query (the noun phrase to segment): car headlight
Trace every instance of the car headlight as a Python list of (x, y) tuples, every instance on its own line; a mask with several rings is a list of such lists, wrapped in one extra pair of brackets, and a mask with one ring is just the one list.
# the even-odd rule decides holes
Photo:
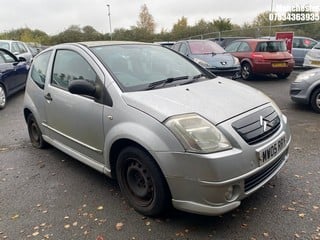
[(181, 115), (174, 116), (166, 120), (165, 124), (173, 133), (182, 144), (186, 151), (190, 152), (205, 153), (210, 153), (227, 150), (233, 148), (229, 142), (219, 129), (217, 128), (207, 120), (196, 114), (185, 114)]
[(316, 72), (312, 71), (305, 71), (307, 72), (300, 73), (296, 78), (294, 82), (301, 82), (313, 77), (314, 76), (316, 75)]
[(234, 57), (234, 64), (236, 65), (240, 65), (240, 62), (238, 58), (236, 57)]
[(207, 68), (211, 67), (210, 64), (200, 59), (196, 58), (194, 58), (193, 61), (205, 68)]

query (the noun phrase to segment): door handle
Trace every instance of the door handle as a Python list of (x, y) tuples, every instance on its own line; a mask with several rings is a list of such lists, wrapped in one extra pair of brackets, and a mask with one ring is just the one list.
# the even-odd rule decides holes
[(48, 93), (43, 97), (49, 101), (52, 101), (53, 100), (50, 93)]

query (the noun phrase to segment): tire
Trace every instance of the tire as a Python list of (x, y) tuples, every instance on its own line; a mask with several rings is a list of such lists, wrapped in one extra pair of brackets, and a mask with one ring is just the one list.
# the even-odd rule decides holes
[(312, 93), (310, 101), (310, 104), (312, 108), (315, 112), (320, 113), (320, 88), (317, 89)]
[(170, 205), (171, 196), (165, 179), (160, 169), (151, 156), (145, 151), (140, 148), (132, 146), (129, 146), (122, 150), (117, 158), (116, 171), (117, 179), (122, 193), (127, 199), (130, 205), (138, 212), (147, 216), (157, 216), (162, 214)]
[(244, 80), (248, 80), (252, 79), (253, 75), (252, 68), (250, 64), (246, 62), (242, 64), (241, 67), (241, 76)]
[(45, 148), (47, 145), (42, 136), (42, 133), (33, 115), (34, 114), (29, 114), (29, 116), (27, 118), (27, 122), (29, 137), (33, 147), (40, 149)]
[(4, 109), (6, 105), (6, 103), (7, 97), (6, 92), (3, 86), (0, 84), (0, 109)]
[(279, 73), (277, 74), (276, 74), (279, 79), (287, 79), (285, 78), (289, 77), (290, 73)]

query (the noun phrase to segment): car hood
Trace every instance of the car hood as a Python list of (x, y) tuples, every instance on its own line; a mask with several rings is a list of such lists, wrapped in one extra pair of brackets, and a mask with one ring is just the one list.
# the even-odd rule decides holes
[(261, 92), (245, 85), (220, 77), (211, 80), (198, 82), (190, 84), (138, 92), (123, 93), (123, 98), (128, 105), (147, 113), (161, 122), (171, 116), (188, 113), (197, 113), (202, 116), (211, 121), (212, 123), (217, 124), (245, 112), (267, 103), (271, 101), (268, 97)]
[(217, 67), (221, 68), (222, 67), (227, 67), (234, 66), (235, 62), (234, 63), (234, 58), (231, 54), (227, 53), (223, 53), (221, 54), (207, 54), (195, 55), (191, 55), (191, 58), (197, 58), (202, 60), (206, 62), (213, 67)]

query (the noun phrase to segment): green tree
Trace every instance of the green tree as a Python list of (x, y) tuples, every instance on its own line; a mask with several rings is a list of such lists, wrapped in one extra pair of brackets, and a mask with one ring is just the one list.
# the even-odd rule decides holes
[(146, 4), (144, 4), (143, 6), (142, 4), (141, 10), (139, 15), (139, 19), (137, 22), (137, 28), (143, 29), (147, 32), (152, 34), (156, 31), (155, 30), (156, 25), (153, 17), (149, 12)]
[(185, 38), (191, 35), (189, 33), (188, 29), (189, 30), (187, 18), (183, 16), (184, 17), (180, 17), (182, 18), (177, 20), (179, 21), (173, 25), (172, 32), (174, 39), (177, 40)]
[(214, 20), (213, 19), (213, 23), (214, 27), (218, 30), (216, 31), (222, 32), (220, 31), (231, 30), (232, 28), (232, 24), (230, 18), (225, 18), (219, 17), (218, 19)]

